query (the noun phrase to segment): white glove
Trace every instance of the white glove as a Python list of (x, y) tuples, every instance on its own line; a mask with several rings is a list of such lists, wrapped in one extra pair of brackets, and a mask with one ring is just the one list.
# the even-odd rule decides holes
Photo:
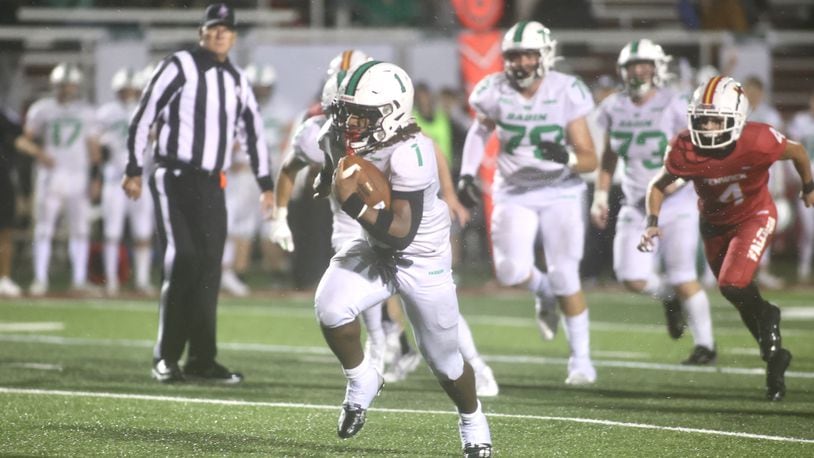
[(594, 196), (590, 211), (591, 220), (598, 228), (603, 229), (607, 226), (608, 216), (609, 211), (608, 206), (608, 192), (603, 190), (595, 190)]
[(277, 244), (285, 251), (290, 252), (294, 252), (294, 244), (292, 234), (287, 222), (287, 207), (278, 207), (273, 210), (270, 222), (269, 238), (273, 243)]

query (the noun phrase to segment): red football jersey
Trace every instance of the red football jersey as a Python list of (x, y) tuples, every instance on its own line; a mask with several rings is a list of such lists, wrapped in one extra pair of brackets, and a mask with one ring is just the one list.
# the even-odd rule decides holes
[(692, 180), (699, 199), (699, 209), (703, 219), (712, 225), (730, 225), (738, 223), (762, 210), (773, 209), (774, 204), (767, 186), (769, 175), (768, 169), (782, 154), (786, 149), (787, 141), (783, 135), (767, 124), (747, 122), (733, 151), (725, 157), (717, 158), (701, 155), (691, 142), (688, 130), (684, 130), (673, 139), (665, 163), (668, 172), (686, 180)]

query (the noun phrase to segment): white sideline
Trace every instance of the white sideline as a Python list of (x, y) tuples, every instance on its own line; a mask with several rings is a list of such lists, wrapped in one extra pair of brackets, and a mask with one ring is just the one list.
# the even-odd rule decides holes
[[(155, 401), (218, 405), (323, 410), (335, 410), (339, 408), (334, 405), (325, 405), (294, 403), (247, 401), (220, 399), (189, 398), (184, 397), (98, 392), (28, 389), (0, 387), (0, 394), (16, 394), (42, 396), (57, 396)], [(556, 421), (653, 430), (701, 434), (782, 442), (814, 444), (814, 439), (798, 438), (696, 428), (668, 426), (587, 418), (495, 413), (486, 413), (487, 417), (549, 421)], [(387, 413), (422, 414), (439, 415), (456, 415), (455, 412), (448, 411), (380, 408), (371, 408), (370, 411)]]
[[(655, 363), (639, 361), (604, 360), (593, 359), (593, 364), (598, 367), (609, 367), (631, 369), (656, 370), (676, 372), (715, 373), (765, 376), (765, 368), (688, 366), (677, 364)], [(123, 339), (99, 339), (77, 338), (41, 335), (6, 335), (0, 334), (0, 342), (26, 342), (61, 345), (82, 346), (110, 346), (144, 348), (151, 348), (155, 342), (145, 340)], [(242, 351), (254, 351), (270, 353), (298, 354), (311, 355), (331, 355), (329, 348), (318, 346), (298, 346), (227, 342), (218, 344), (219, 349)], [(567, 364), (568, 358), (521, 355), (496, 355), (482, 355), (484, 360), (491, 362), (522, 364), (555, 365), (562, 365)], [(790, 378), (814, 379), (814, 372), (787, 371), (785, 375)]]

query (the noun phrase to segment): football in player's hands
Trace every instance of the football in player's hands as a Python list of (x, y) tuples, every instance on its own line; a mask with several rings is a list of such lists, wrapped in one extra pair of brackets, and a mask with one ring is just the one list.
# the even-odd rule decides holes
[(340, 159), (337, 171), (338, 176), (336, 181), (355, 179), (356, 186), (355, 190), (359, 195), (368, 207), (376, 209), (389, 209), (391, 202), (391, 190), (389, 181), (381, 171), (371, 162), (357, 155), (349, 155)]

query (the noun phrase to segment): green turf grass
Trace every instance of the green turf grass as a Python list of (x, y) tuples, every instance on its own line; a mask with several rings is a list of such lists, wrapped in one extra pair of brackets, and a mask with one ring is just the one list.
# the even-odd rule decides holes
[[(246, 373), (246, 383), (235, 388), (200, 384), (160, 385), (149, 379), (151, 349), (156, 330), (156, 301), (4, 300), (0, 303), (0, 324), (51, 322), (63, 329), (50, 331), (0, 330), (0, 453), (13, 455), (260, 456), (455, 456), (461, 452), (453, 408), (424, 364), (404, 382), (387, 385), (369, 413), (368, 423), (357, 438), (343, 441), (336, 437), (336, 420), (345, 385), (339, 366), (323, 342), (307, 295), (221, 301), (219, 326), (220, 362)], [(590, 294), (592, 351), (599, 375), (596, 385), (576, 388), (563, 385), (568, 346), (561, 332), (553, 342), (541, 342), (532, 319), (531, 300), (523, 293), (462, 295), (461, 306), (470, 323), (477, 343), (501, 384), (501, 395), (482, 402), (490, 422), (498, 456), (814, 456), (814, 348), (812, 319), (783, 320), (784, 343), (794, 353), (786, 401), (771, 404), (763, 399), (764, 378), (757, 348), (732, 307), (713, 294), (713, 317), (719, 353), (718, 370), (688, 371), (677, 364), (693, 346), (689, 335), (676, 342), (668, 338), (659, 305), (645, 298), (612, 291)], [(790, 315), (810, 307), (810, 290), (766, 294)]]

